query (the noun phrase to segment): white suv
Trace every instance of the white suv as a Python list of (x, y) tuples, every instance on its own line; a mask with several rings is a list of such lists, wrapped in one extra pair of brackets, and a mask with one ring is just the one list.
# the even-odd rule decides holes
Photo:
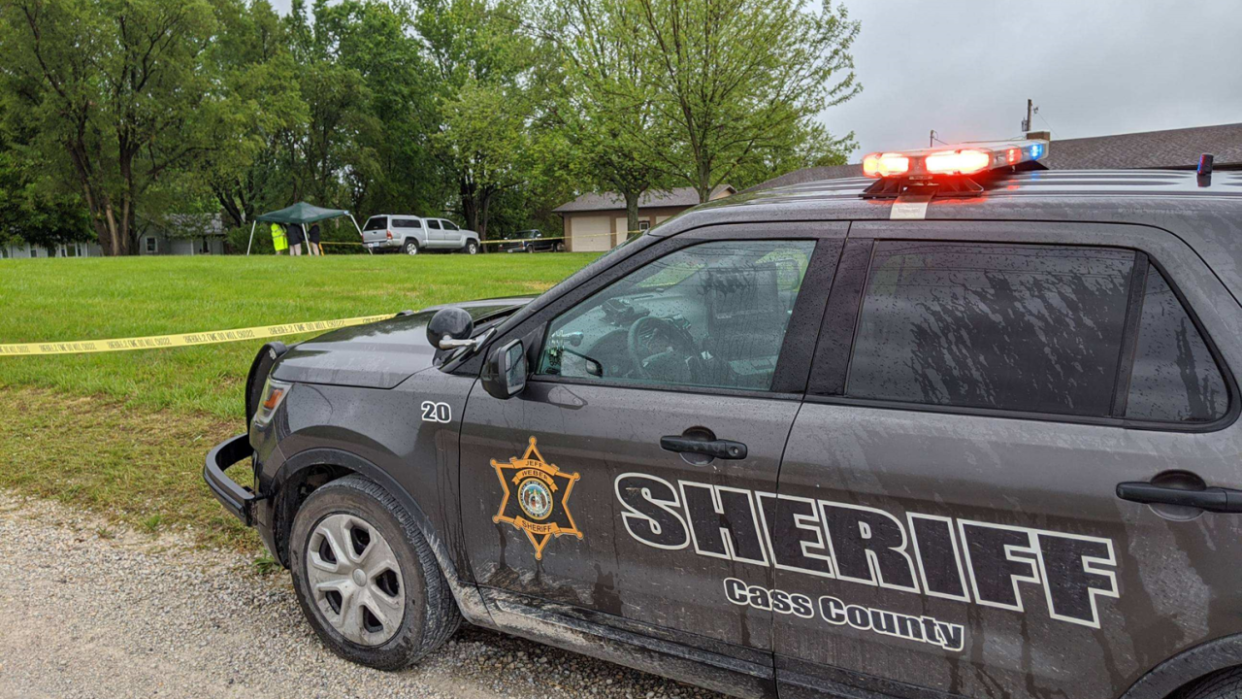
[(473, 231), (459, 228), (449, 220), (437, 218), (425, 218), (416, 216), (383, 214), (370, 217), (365, 223), (362, 233), (364, 246), (375, 252), (400, 250), (413, 256), (424, 250), (454, 250), (476, 255), (480, 249), (479, 234)]

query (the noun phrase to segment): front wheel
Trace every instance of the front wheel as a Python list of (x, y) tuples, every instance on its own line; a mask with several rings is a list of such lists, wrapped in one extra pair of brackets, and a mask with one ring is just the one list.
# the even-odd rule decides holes
[(564, 242), (557, 242), (555, 246), (555, 252), (564, 252), (566, 248)]
[(444, 642), (458, 627), (461, 617), (432, 551), (406, 509), (382, 487), (359, 476), (349, 476), (320, 487), (307, 498), (296, 514), (290, 538), (291, 576), (301, 608), (320, 639), (336, 654), (348, 660), (382, 670), (400, 670), (411, 666)]
[(1177, 696), (1187, 699), (1235, 699), (1242, 695), (1242, 669), (1232, 668), (1215, 673), (1195, 682), (1192, 686), (1181, 692), (1177, 692)]
[(473, 240), (469, 240), (463, 249), (464, 254), (474, 255), (478, 253), (480, 248), (478, 241)]
[(406, 240), (402, 249), (405, 254), (410, 255), (417, 255), (420, 251), (417, 241), (413, 240)]

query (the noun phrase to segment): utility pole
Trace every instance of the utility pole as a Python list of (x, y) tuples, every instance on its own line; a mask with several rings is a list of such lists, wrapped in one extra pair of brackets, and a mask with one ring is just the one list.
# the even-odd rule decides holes
[(936, 130), (932, 129), (929, 135), (929, 148), (934, 147), (936, 136)]
[(1026, 118), (1022, 121), (1022, 125), (1021, 129), (1024, 134), (1030, 132), (1033, 118), (1034, 107), (1032, 99), (1027, 99), (1027, 107)]

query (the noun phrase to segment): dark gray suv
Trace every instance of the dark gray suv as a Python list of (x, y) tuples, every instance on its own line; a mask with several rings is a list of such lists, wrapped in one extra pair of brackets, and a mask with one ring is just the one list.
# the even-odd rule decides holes
[[(287, 349), (275, 343), (260, 351), (247, 385), (249, 431), (209, 454), (204, 475), (223, 504), (257, 530), (291, 574), (307, 618), (325, 643), (341, 656), (386, 670), (409, 666), (448, 637), (462, 620), (744, 697), (1233, 697), (1242, 681), (1242, 430), (1234, 368), (1242, 365), (1242, 180), (1238, 173), (1038, 171), (1045, 144), (1026, 142), (973, 154), (908, 153), (868, 167), (879, 180), (841, 180), (742, 195), (695, 209), (622, 246), (537, 298), (473, 302), (333, 332)], [(224, 470), (252, 457), (255, 490), (236, 486)]]

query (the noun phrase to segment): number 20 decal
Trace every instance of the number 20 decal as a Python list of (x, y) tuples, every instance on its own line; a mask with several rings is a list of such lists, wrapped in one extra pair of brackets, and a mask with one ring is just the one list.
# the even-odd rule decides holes
[(425, 401), (421, 404), (422, 416), (422, 420), (425, 421), (441, 423), (447, 423), (451, 422), (451, 410), (449, 404), (441, 402)]

